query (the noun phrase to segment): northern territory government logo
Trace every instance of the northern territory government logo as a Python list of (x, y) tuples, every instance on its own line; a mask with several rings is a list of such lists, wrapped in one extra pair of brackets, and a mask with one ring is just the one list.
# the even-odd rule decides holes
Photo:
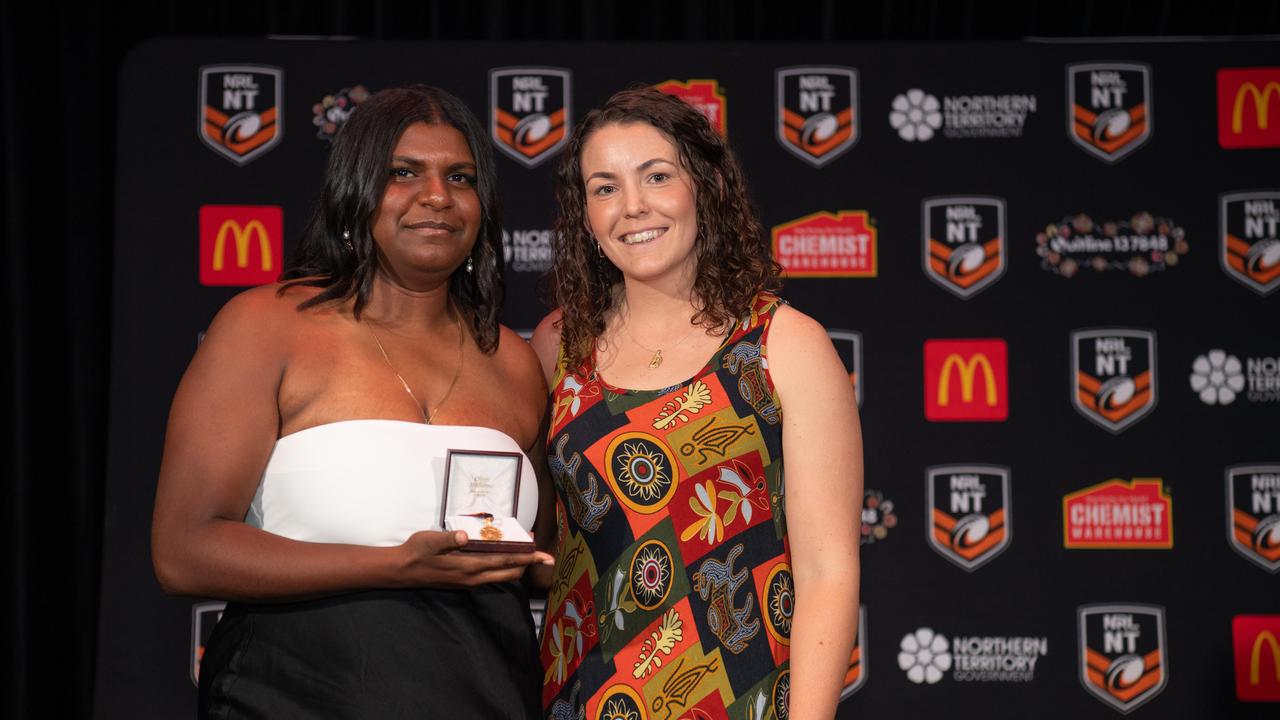
[(1217, 74), (1218, 106), (1218, 133), (1220, 146), (1227, 149), (1280, 147), (1280, 67), (1258, 67), (1254, 68), (1220, 68)]
[(855, 394), (856, 403), (860, 409), (862, 405), (863, 397), (862, 347), (862, 336), (858, 332), (843, 330), (828, 330), (828, 334), (849, 375)]
[(554, 156), (567, 142), (572, 125), (571, 70), (549, 67), (505, 67), (490, 69), (490, 130), (493, 141), (500, 151), (529, 168), (533, 168)]
[(908, 142), (926, 142), (938, 135), (950, 139), (1015, 139), (1022, 137), (1028, 118), (1037, 110), (1037, 96), (1024, 94), (1001, 94), (946, 95), (940, 98), (920, 88), (912, 88), (895, 96), (891, 104), (889, 123), (901, 139)]
[(1242, 363), (1241, 358), (1220, 348), (1215, 348), (1196, 356), (1192, 364), (1189, 380), (1191, 389), (1205, 405), (1228, 406), (1241, 398), (1250, 403), (1271, 403), (1280, 402), (1280, 356), (1246, 355)]
[(1119, 712), (1127, 713), (1155, 697), (1165, 688), (1168, 678), (1168, 664), (1165, 634), (1165, 617), (1163, 608), (1151, 604), (1088, 604), (1078, 608), (1079, 653), (1078, 664), (1080, 681), (1087, 692)]
[(857, 70), (849, 67), (824, 66), (779, 68), (776, 72), (776, 137), (784, 149), (815, 167), (822, 167), (851, 149), (859, 139)]
[(1119, 433), (1144, 417), (1155, 408), (1157, 400), (1156, 339), (1154, 331), (1123, 328), (1073, 330), (1070, 335), (1071, 357), (1071, 397), (1073, 406), (1088, 420), (1113, 433)]
[(854, 646), (847, 671), (844, 680), (844, 684), (840, 697), (840, 701), (848, 698), (864, 686), (867, 679), (867, 660), (868, 656), (867, 643), (867, 613), (866, 606), (864, 605), (859, 608), (858, 622)]
[(773, 255), (788, 277), (851, 278), (875, 277), (877, 273), (877, 228), (866, 210), (842, 210), (834, 213), (824, 211), (811, 214), (773, 227), (771, 234)]
[(238, 165), (244, 165), (275, 147), (283, 139), (283, 70), (270, 66), (238, 64), (234, 65), (213, 65), (201, 67), (199, 73), (200, 94), (198, 108), (197, 133), (203, 143), (223, 157)]
[[(1280, 287), (1280, 190), (1223, 194), (1220, 199), (1219, 258), (1223, 269), (1227, 275), (1260, 295), (1266, 296)], [(1277, 124), (1280, 125), (1280, 112), (1277, 112)]]
[(1155, 216), (1145, 211), (1139, 211), (1127, 219), (1097, 220), (1085, 213), (1079, 213), (1049, 224), (1036, 235), (1036, 251), (1041, 260), (1041, 268), (1065, 278), (1077, 277), (1083, 269), (1099, 273), (1114, 271), (1126, 272), (1135, 277), (1143, 277), (1175, 267), (1190, 250), (1185, 231), (1170, 218)]
[(723, 136), (727, 134), (727, 98), (716, 79), (692, 79), (685, 81), (671, 79), (653, 86), (661, 92), (680, 98), (703, 114), (711, 125)]
[(1007, 549), (1012, 537), (1012, 513), (1010, 489), (1010, 472), (1008, 468), (995, 465), (966, 465), (935, 465), (926, 470), (927, 505), (931, 516), (926, 531), (929, 545), (944, 558), (971, 573)]
[(926, 199), (922, 206), (923, 270), (928, 278), (961, 299), (969, 298), (993, 284), (1005, 273), (1006, 265), (1005, 201), (1001, 198), (977, 196), (953, 196)]
[(1047, 637), (1002, 635), (996, 636), (957, 635), (949, 637), (929, 627), (921, 627), (903, 636), (899, 643), (898, 664), (911, 682), (917, 684), (935, 684), (943, 680), (949, 673), (952, 680), (959, 682), (991, 682), (1016, 683), (1033, 681), (1039, 659), (1048, 655)]
[(1228, 542), (1236, 552), (1270, 573), (1280, 572), (1280, 463), (1234, 465), (1226, 469), (1227, 522)]
[(1135, 478), (1130, 482), (1117, 478), (1065, 495), (1063, 499), (1064, 547), (1070, 549), (1168, 549), (1173, 547), (1172, 499), (1165, 490), (1162, 478)]
[(1067, 133), (1074, 143), (1095, 157), (1107, 163), (1118, 162), (1148, 141), (1152, 133), (1153, 121), (1151, 79), (1151, 71), (1148, 65), (1129, 63), (1087, 63), (1067, 65), (1068, 103)]
[(212, 633), (213, 629), (222, 616), (226, 603), (221, 601), (211, 601), (193, 604), (192, 609), (192, 625), (190, 667), (190, 676), (193, 683), (198, 686), (200, 669), (206, 645)]

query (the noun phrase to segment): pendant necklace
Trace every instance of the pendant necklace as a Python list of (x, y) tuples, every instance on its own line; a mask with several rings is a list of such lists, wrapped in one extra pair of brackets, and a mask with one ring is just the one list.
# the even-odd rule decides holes
[[(652, 353), (651, 357), (648, 364), (648, 369), (656, 369), (660, 367), (663, 361), (662, 348), (652, 349), (640, 343), (629, 331), (628, 327), (624, 325), (623, 330), (631, 341), (646, 351)], [(677, 347), (692, 334), (694, 330), (698, 329), (698, 325), (693, 325), (680, 339), (667, 346), (672, 348)]]
[(452, 378), (444, 394), (429, 415), (408, 384), (392, 364), (386, 351), (373, 328), (373, 324), (380, 324), (368, 317), (368, 328), (389, 369), (393, 372), (422, 414), (424, 423), (430, 425), (438, 412), (450, 396), (460, 376), (463, 358), (463, 333), (460, 314), (455, 311), (455, 321), (459, 335), (457, 364)]

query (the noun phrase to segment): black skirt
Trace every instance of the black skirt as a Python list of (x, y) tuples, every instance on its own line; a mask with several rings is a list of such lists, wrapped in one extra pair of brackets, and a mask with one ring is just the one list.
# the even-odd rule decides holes
[(199, 681), (199, 717), (223, 719), (262, 718), (327, 718), (392, 720), (402, 718), (539, 718), (541, 675), (534, 630), (525, 593), (516, 583), (465, 590), (427, 590), (373, 591), (306, 602), (278, 604), (229, 604), (205, 647)]

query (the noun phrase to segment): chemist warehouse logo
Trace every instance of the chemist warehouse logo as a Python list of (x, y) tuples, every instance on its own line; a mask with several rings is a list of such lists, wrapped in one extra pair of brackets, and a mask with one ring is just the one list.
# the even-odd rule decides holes
[(671, 79), (654, 86), (659, 91), (681, 99), (704, 115), (710, 124), (723, 136), (727, 136), (727, 97), (716, 79), (692, 79), (685, 81)]
[(853, 67), (785, 67), (776, 71), (776, 137), (784, 149), (815, 167), (822, 167), (851, 149), (859, 139), (857, 72)]
[(1071, 549), (1168, 549), (1173, 547), (1172, 501), (1160, 478), (1136, 478), (1129, 482), (1117, 478), (1067, 494), (1063, 499), (1064, 531), (1064, 547)]
[[(1220, 263), (1228, 276), (1262, 296), (1266, 296), (1280, 287), (1280, 190), (1224, 194), (1220, 200)], [(1280, 124), (1280, 112), (1277, 112), (1277, 123)]]
[(1158, 606), (1134, 604), (1098, 604), (1078, 607), (1079, 654), (1078, 658), (1079, 678), (1085, 690), (1120, 713), (1127, 713), (1155, 697), (1165, 688), (1168, 679), (1164, 609)]
[(256, 65), (214, 65), (202, 67), (199, 72), (200, 93), (197, 124), (198, 136), (205, 145), (237, 165), (245, 165), (275, 147), (283, 138), (283, 106), (282, 99), (283, 71), (278, 68)]
[(1270, 573), (1280, 572), (1280, 464), (1251, 464), (1234, 466), (1226, 468), (1227, 527), (1228, 542), (1236, 552)]
[(500, 151), (529, 168), (535, 167), (555, 155), (567, 142), (572, 121), (571, 102), (571, 71), (562, 68), (540, 67), (509, 67), (490, 70), (490, 126), (492, 139)]
[(1132, 329), (1110, 328), (1072, 331), (1071, 336), (1071, 385), (1072, 403), (1079, 413), (1092, 422), (1113, 433), (1119, 433), (1149, 414), (1156, 406), (1156, 337), (1153, 331)]
[(961, 299), (969, 298), (993, 284), (1004, 274), (1006, 267), (1005, 201), (994, 197), (957, 196), (932, 198), (923, 202), (922, 211), (923, 269), (928, 278)]
[(1068, 107), (1067, 129), (1070, 139), (1088, 153), (1107, 163), (1116, 163), (1150, 140), (1153, 126), (1151, 71), (1147, 65), (1126, 63), (1088, 63), (1067, 65)]
[(771, 233), (774, 258), (783, 268), (787, 277), (852, 278), (876, 277), (877, 273), (877, 230), (867, 210), (842, 210), (835, 213), (819, 212), (775, 226)]
[(1038, 661), (1048, 653), (1047, 637), (1025, 636), (948, 636), (929, 627), (922, 627), (903, 636), (899, 644), (898, 663), (911, 682), (918, 684), (935, 684), (949, 677), (956, 682), (1032, 682)]
[(1010, 490), (1010, 472), (1008, 468), (994, 465), (944, 465), (928, 468), (926, 472), (927, 505), (931, 514), (928, 532), (929, 545), (944, 558), (971, 573), (1007, 549), (1012, 537), (1012, 512)]

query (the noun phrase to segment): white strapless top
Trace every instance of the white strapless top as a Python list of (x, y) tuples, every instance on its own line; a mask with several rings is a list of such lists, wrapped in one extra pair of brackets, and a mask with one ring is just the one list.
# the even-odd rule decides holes
[(300, 431), (278, 440), (244, 521), (248, 524), (299, 541), (380, 546), (398, 546), (417, 530), (442, 530), (440, 522), (444, 469), (447, 450), (484, 450), (521, 453), (522, 465), (517, 517), (521, 525), (531, 531), (537, 510), (538, 492), (533, 466), (514, 439), (499, 431), (485, 427), (428, 425), (403, 421), (373, 419), (334, 422)]

